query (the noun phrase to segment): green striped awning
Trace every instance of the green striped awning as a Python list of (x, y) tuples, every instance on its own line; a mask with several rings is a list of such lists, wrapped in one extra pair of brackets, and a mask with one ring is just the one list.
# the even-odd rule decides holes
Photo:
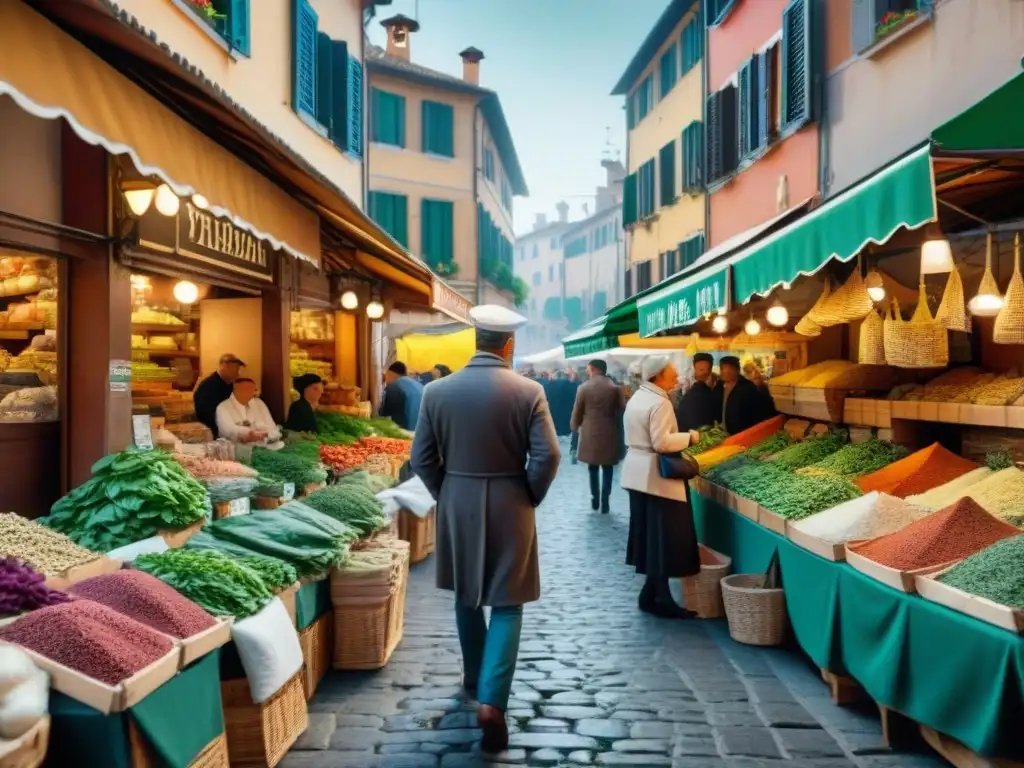
[(1019, 74), (1005, 84), (959, 115), (938, 128), (931, 135), (938, 151), (963, 153), (972, 151), (981, 152), (1015, 151), (1024, 149), (1024, 74)]
[(706, 315), (728, 310), (730, 299), (730, 265), (720, 266), (697, 272), (680, 280), (671, 282), (662, 289), (641, 297), (637, 301), (639, 332), (644, 339), (662, 331), (691, 325)]
[(853, 258), (869, 243), (884, 244), (899, 228), (915, 229), (937, 219), (931, 156), (929, 143), (895, 162), (848, 190), (827, 201), (817, 209), (727, 260), (732, 266), (732, 282), (736, 300), (742, 305), (755, 296), (764, 296), (779, 286), (790, 283), (800, 276), (813, 274), (832, 259), (847, 261)]
[(562, 342), (566, 358), (592, 354), (617, 347), (618, 336), (637, 332), (637, 297), (635, 296), (609, 309), (604, 315), (565, 337)]

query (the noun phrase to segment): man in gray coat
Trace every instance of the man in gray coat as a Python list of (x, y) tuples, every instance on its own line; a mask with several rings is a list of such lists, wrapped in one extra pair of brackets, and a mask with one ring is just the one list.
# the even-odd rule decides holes
[[(469, 312), (476, 329), (476, 354), (463, 370), (429, 384), (424, 392), (411, 455), (411, 466), (437, 501), (436, 570), (437, 587), (455, 592), (457, 625), (463, 657), (465, 689), (478, 695), (478, 723), (483, 730), (482, 749), (498, 753), (508, 746), (508, 731), (505, 716), (516, 664), (524, 604), (540, 598), (540, 577), (534, 515), (555, 477), (561, 456), (554, 427), (542, 386), (511, 371), (515, 330), (527, 322), (521, 315), (499, 306), (477, 306)], [(489, 626), (485, 621), (483, 605), (491, 608)]]

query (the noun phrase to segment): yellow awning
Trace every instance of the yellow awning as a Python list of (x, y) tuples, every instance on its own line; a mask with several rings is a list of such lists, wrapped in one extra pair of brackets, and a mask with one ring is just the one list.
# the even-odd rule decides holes
[(22, 109), (45, 120), (63, 118), (84, 141), (103, 147), (113, 155), (127, 155), (142, 174), (159, 177), (182, 196), (199, 192), (209, 200), (212, 213), (230, 218), (240, 227), (311, 263), (319, 263), (320, 237), (319, 216), (166, 107), (51, 22), (22, 2), (0, 2), (0, 94), (9, 94)]

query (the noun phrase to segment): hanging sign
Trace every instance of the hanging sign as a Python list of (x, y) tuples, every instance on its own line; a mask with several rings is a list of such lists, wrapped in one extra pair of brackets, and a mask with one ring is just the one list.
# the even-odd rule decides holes
[(125, 393), (130, 390), (131, 382), (131, 363), (127, 360), (110, 360), (109, 365), (109, 388), (110, 392), (116, 392)]
[(279, 255), (269, 242), (258, 238), (225, 218), (217, 217), (187, 201), (183, 201), (176, 216), (164, 216), (153, 206), (139, 221), (138, 244), (150, 250), (174, 254), (267, 281), (273, 280), (273, 262)]
[(432, 308), (437, 310), (462, 323), (471, 324), (469, 317), (469, 310), (472, 305), (468, 300), (441, 281), (435, 278), (432, 283)]
[(704, 316), (728, 310), (730, 302), (730, 268), (726, 266), (713, 273), (699, 274), (667, 286), (662, 290), (637, 301), (639, 332), (642, 337), (649, 337), (659, 332), (695, 324)]

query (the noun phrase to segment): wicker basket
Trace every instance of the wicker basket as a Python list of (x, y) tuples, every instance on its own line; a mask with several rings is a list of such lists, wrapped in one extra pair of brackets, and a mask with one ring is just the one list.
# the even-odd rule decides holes
[(724, 616), (724, 607), (720, 585), (721, 579), (730, 574), (732, 559), (702, 545), (699, 550), (701, 565), (699, 574), (681, 580), (685, 606), (696, 613), (701, 619), (719, 618)]
[(801, 335), (809, 337), (816, 337), (821, 335), (823, 323), (818, 320), (823, 306), (828, 302), (831, 292), (831, 285), (830, 281), (826, 279), (822, 292), (814, 304), (804, 317), (799, 320), (794, 328), (795, 332)]
[(1020, 234), (1016, 233), (1014, 241), (1014, 270), (1005, 297), (1003, 306), (996, 318), (994, 326), (993, 337), (994, 342), (998, 344), (1024, 344), (1024, 279), (1021, 275), (1020, 268)]
[(222, 681), (221, 686), (224, 711), (224, 718), (231, 768), (272, 768), (278, 764), (308, 725), (308, 715), (300, 671), (286, 682), (271, 698), (261, 704), (253, 704), (247, 679)]
[(307, 701), (312, 698), (318, 686), (331, 667), (332, 641), (334, 622), (332, 612), (328, 611), (299, 633), (299, 640), (302, 651), (303, 659), (302, 683), (305, 697)]
[(783, 589), (763, 589), (764, 576), (757, 574), (735, 574), (722, 578), (721, 583), (722, 596), (731, 637), (738, 642), (751, 645), (768, 646), (781, 644), (785, 638), (786, 628), (786, 609)]
[(971, 317), (966, 308), (965, 296), (961, 276), (955, 267), (950, 273), (935, 319), (949, 331), (971, 332)]
[(410, 559), (412, 563), (419, 563), (434, 551), (436, 531), (436, 515), (435, 510), (431, 509), (427, 516), (422, 518), (407, 510), (403, 509), (399, 511), (398, 524), (398, 537), (410, 544)]
[(10, 742), (0, 742), (0, 768), (37, 768), (42, 765), (45, 759), (48, 745), (50, 726), (50, 716), (43, 717), (22, 736)]
[(862, 364), (881, 365), (886, 364), (884, 342), (884, 322), (881, 316), (872, 309), (868, 313), (861, 326), (859, 339), (858, 362)]
[(868, 292), (861, 273), (861, 264), (859, 258), (857, 264), (847, 281), (837, 290), (833, 293), (819, 309), (814, 319), (819, 325), (833, 325), (851, 322), (865, 317), (873, 308), (873, 302)]
[(884, 345), (887, 364), (897, 367), (914, 369), (945, 367), (948, 363), (949, 353), (947, 332), (944, 326), (933, 319), (928, 306), (923, 280), (919, 292), (918, 304), (914, 314), (910, 321), (903, 321), (897, 301), (893, 299), (891, 310), (884, 322)]
[[(156, 757), (133, 721), (129, 718), (129, 742), (131, 757), (131, 768), (159, 768), (163, 765), (163, 761)], [(229, 768), (229, 756), (226, 736), (222, 733), (206, 746), (194, 760), (190, 763), (188, 768)]]

